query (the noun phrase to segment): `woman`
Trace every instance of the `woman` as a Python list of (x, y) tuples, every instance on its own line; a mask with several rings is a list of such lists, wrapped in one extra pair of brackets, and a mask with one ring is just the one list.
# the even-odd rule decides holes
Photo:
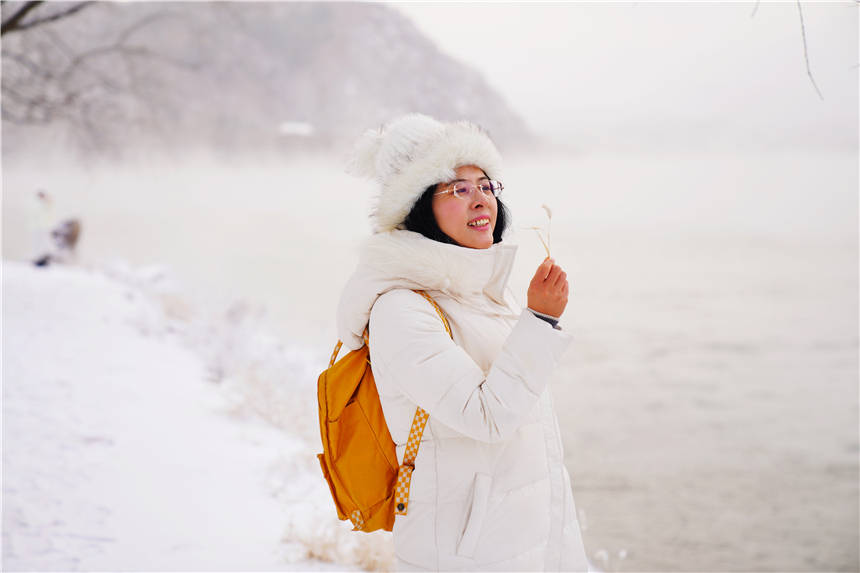
[[(408, 115), (364, 136), (358, 146), (353, 170), (376, 179), (380, 188), (373, 213), (374, 235), (362, 246), (359, 266), (347, 284), (338, 309), (339, 337), (349, 349), (362, 346), (361, 336), (368, 323), (371, 362), (385, 417), (401, 462), (416, 406), (430, 414), (415, 461), (406, 515), (397, 515), (393, 531), (398, 570), (587, 570), (587, 565), (548, 381), (570, 340), (556, 324), (566, 305), (569, 288), (564, 271), (549, 258), (539, 265), (528, 289), (528, 308), (520, 311), (507, 284), (517, 248), (501, 241), (509, 216), (498, 195), (501, 191), (499, 153), (485, 133), (471, 123), (441, 123), (422, 115)], [(449, 337), (433, 306), (411, 289), (425, 290), (438, 304), (449, 321), (453, 338)]]

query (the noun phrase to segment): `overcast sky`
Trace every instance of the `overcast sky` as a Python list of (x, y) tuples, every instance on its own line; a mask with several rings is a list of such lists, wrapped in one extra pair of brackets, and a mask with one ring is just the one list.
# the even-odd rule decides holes
[(665, 132), (691, 132), (690, 125), (732, 142), (742, 137), (772, 142), (788, 139), (856, 148), (858, 123), (858, 9), (856, 2), (802, 3), (812, 73), (824, 99), (820, 100), (807, 75), (797, 3), (793, 2), (760, 3), (753, 16), (756, 3), (654, 3), (640, 2), (558, 4), (394, 3), (447, 53), (479, 70), (536, 132), (561, 142), (573, 132), (595, 139), (625, 137), (656, 140)]

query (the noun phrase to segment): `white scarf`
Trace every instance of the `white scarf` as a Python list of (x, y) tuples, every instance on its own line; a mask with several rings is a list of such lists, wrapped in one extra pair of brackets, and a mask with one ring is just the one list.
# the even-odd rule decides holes
[(517, 246), (498, 243), (486, 249), (475, 249), (443, 243), (429, 239), (418, 233), (404, 230), (395, 230), (373, 235), (361, 246), (359, 266), (344, 288), (338, 308), (337, 319), (338, 336), (348, 349), (358, 348), (363, 344), (362, 334), (369, 320), (371, 308), (380, 295), (395, 288), (419, 289), (444, 293), (465, 304), (485, 296), (498, 304), (505, 305), (504, 293), (512, 269)]

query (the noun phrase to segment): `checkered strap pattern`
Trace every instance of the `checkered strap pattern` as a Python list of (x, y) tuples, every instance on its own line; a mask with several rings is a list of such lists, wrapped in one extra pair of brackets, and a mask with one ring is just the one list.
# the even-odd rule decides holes
[(333, 366), (335, 362), (340, 349), (342, 347), (342, 343), (339, 339), (336, 344), (330, 359), (329, 367)]
[[(395, 487), (395, 515), (406, 515), (408, 510), (408, 501), (412, 474), (415, 468), (414, 464), (425, 427), (430, 415), (420, 407), (417, 407), (413, 420), (402, 461), (398, 471)], [(442, 321), (449, 336), (452, 336), (449, 324), (437, 303), (426, 292), (416, 290), (415, 292), (421, 295), (432, 304)]]
[(362, 530), (364, 527), (364, 520), (362, 516), (360, 511), (356, 509), (350, 514), (349, 518), (351, 522), (352, 522), (354, 526), (354, 530)]
[(400, 515), (406, 515), (408, 508), (408, 501), (411, 482), (411, 477), (414, 470), (414, 463), (425, 427), (429, 417), (426, 411), (417, 406), (413, 420), (402, 463), (398, 469), (397, 479), (395, 486), (395, 514)]
[[(329, 368), (335, 364), (339, 351), (342, 346), (342, 341), (338, 340), (332, 353), (329, 364)], [(366, 327), (363, 334), (363, 339), (365, 344), (369, 346), (369, 337), (368, 330)], [(368, 362), (369, 364), (369, 357)]]

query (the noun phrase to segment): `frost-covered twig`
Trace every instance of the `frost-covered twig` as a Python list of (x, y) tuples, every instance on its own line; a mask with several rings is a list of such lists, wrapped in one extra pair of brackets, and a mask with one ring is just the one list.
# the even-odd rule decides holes
[(548, 219), (547, 232), (547, 254), (549, 257), (551, 242), (551, 226), (552, 212), (550, 208), (546, 204), (542, 204), (541, 206), (547, 214)]
[[(795, 0), (798, 8), (800, 22), (804, 56), (807, 73), (810, 80), (820, 99), (823, 100), (823, 96), (816, 83), (812, 74), (808, 54), (808, 46), (805, 33), (805, 27), (802, 10), (801, 1), (799, 0)], [(750, 18), (755, 17), (761, 0), (756, 0)], [(860, 0), (856, 0), (854, 1), (860, 4)]]
[(811, 70), (808, 56), (808, 52), (802, 8), (800, 0), (797, 0), (797, 4), (800, 20), (802, 37), (806, 67), (808, 76), (820, 99), (824, 99), (813, 77)]
[(543, 228), (536, 226), (526, 227), (526, 229), (534, 230), (539, 238), (546, 251), (547, 257), (551, 257), (550, 244), (550, 238), (552, 211), (546, 204), (542, 204), (541, 206), (547, 214), (548, 219), (548, 223), (546, 231), (546, 241), (540, 232)]
[(756, 0), (752, 13), (751, 12), (750, 18), (756, 17), (754, 16), (756, 15), (759, 5), (759, 0)]
[(531, 229), (535, 231), (541, 242), (544, 247), (547, 254), (547, 257), (550, 257), (550, 252), (548, 244), (547, 244), (540, 233), (541, 228), (536, 226), (534, 227), (529, 227), (529, 229)]

